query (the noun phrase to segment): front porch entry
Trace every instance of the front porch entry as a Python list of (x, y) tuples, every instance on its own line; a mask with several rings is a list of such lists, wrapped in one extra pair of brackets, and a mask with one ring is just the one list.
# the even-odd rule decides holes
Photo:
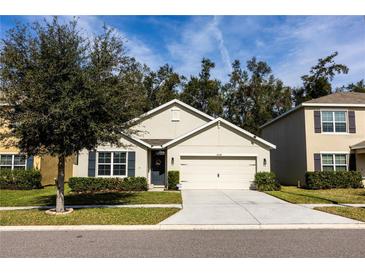
[(166, 179), (166, 151), (164, 150), (152, 150), (151, 153), (151, 184), (155, 186), (160, 186), (162, 187), (166, 185), (165, 183)]

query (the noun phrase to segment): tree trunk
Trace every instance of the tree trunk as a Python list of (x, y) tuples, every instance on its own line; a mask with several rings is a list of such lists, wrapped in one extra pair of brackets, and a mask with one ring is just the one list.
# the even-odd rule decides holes
[(65, 164), (65, 157), (64, 155), (60, 155), (58, 158), (58, 169), (57, 184), (57, 188), (56, 207), (56, 212), (63, 212), (65, 211), (64, 202), (64, 184)]

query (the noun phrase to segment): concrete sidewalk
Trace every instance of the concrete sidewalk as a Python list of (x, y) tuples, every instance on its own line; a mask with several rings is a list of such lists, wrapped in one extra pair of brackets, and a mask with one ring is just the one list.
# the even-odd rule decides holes
[(358, 221), (343, 217), (314, 210), (304, 206), (292, 204), (258, 191), (242, 190), (182, 190), (183, 206), (182, 210), (161, 222), (164, 225), (268, 225), (281, 224), (285, 225), (304, 224), (354, 224), (359, 223)]
[[(82, 209), (83, 208), (182, 208), (181, 204), (133, 204), (131, 205), (67, 205), (66, 208)], [(46, 210), (47, 209), (55, 208), (55, 206), (20, 206), (16, 207), (0, 207), (0, 211), (15, 210), (23, 210), (38, 209), (42, 210), (42, 209)]]
[(37, 231), (155, 231), (162, 230), (160, 231), (195, 230), (200, 230), (204, 231), (209, 230), (290, 230), (313, 229), (365, 229), (365, 223), (356, 222), (358, 223), (344, 224), (281, 224), (259, 225), (166, 225), (162, 224), (152, 225), (53, 225), (19, 226), (0, 226), (0, 232), (13, 232), (20, 231), (18, 232)]

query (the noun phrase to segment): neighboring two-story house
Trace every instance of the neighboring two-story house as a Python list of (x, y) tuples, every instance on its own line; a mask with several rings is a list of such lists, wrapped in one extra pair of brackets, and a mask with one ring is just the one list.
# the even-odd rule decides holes
[(305, 179), (305, 171), (322, 171), (357, 170), (361, 172), (365, 180), (365, 93), (347, 92), (349, 93), (336, 93), (308, 101), (261, 126), (262, 133), (262, 137), (277, 146), (277, 149), (272, 151), (271, 156), (271, 168), (276, 174), (281, 183), (291, 185), (303, 184)]

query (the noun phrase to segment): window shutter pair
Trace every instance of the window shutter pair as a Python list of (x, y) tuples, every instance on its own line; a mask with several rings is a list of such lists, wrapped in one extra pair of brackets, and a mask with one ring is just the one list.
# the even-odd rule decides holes
[[(348, 111), (348, 117), (349, 133), (356, 133), (356, 128), (355, 115), (355, 111)], [(321, 133), (321, 115), (320, 111), (314, 111), (314, 127), (315, 133)]]
[[(95, 177), (96, 171), (96, 151), (89, 151), (88, 162), (88, 176), (91, 177)], [(129, 153), (128, 151), (128, 167), (127, 176), (130, 177), (134, 177), (135, 175), (135, 153), (134, 151), (130, 151)]]

